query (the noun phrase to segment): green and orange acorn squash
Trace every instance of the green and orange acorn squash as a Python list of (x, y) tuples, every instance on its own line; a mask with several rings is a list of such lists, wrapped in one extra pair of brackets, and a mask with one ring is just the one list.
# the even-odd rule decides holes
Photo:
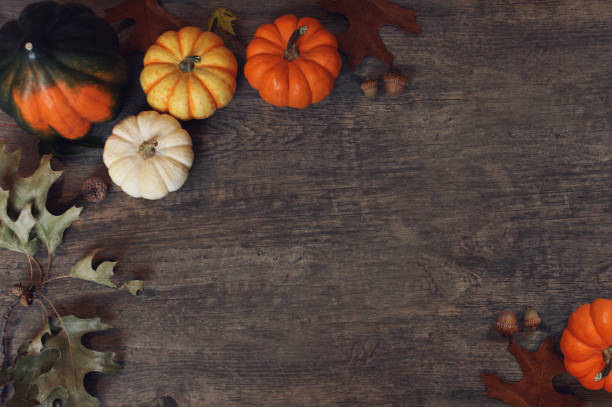
[(117, 36), (111, 26), (87, 7), (76, 4), (59, 4), (50, 1), (31, 4), (25, 7), (17, 20), (6, 23), (0, 30), (0, 107), (17, 121), (21, 127), (44, 138), (59, 136), (68, 139), (79, 139), (89, 132), (93, 123), (102, 122), (112, 119), (118, 109), (119, 91), (126, 79), (126, 65), (118, 52), (119, 48)]

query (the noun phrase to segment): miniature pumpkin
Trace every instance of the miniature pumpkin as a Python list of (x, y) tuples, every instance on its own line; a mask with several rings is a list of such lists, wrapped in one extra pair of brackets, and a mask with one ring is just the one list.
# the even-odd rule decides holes
[(612, 300), (606, 299), (597, 299), (590, 304), (585, 304), (576, 309), (570, 317), (560, 343), (562, 351), (565, 357), (564, 362), (567, 371), (578, 379), (585, 388), (595, 390), (604, 388), (607, 392), (612, 392), (612, 376), (607, 375), (610, 370), (612, 355)]
[(182, 187), (186, 180), (194, 158), (191, 138), (176, 119), (169, 115), (151, 111), (144, 111), (135, 116), (127, 117), (115, 126), (104, 147), (103, 160), (109, 171), (109, 175), (114, 183), (118, 185), (129, 195), (136, 198), (159, 199)]
[(0, 30), (0, 107), (15, 119), (17, 123), (27, 131), (49, 138), (57, 135), (69, 139), (79, 139), (89, 132), (93, 122), (102, 122), (112, 119), (117, 111), (120, 87), (126, 80), (126, 66), (118, 51), (118, 40), (111, 26), (85, 6), (74, 4), (59, 4), (51, 2), (29, 4), (21, 13), (18, 20), (8, 22)]
[(334, 82), (340, 71), (342, 62), (337, 50), (338, 46), (335, 36), (323, 28), (319, 22), (312, 18), (298, 18), (292, 15), (286, 15), (277, 19), (271, 24), (266, 24), (258, 28), (247, 49), (247, 61), (244, 69), (245, 75), (252, 87), (259, 91), (260, 96), (268, 103), (278, 106), (288, 106), (296, 108), (305, 108), (313, 103), (318, 103), (330, 94), (334, 86)]
[(180, 120), (201, 119), (211, 116), (216, 110), (225, 106), (232, 100), (236, 87), (237, 63), (235, 56), (225, 45), (219, 36), (211, 32), (205, 32), (196, 27), (185, 27), (177, 31), (165, 31), (147, 51), (144, 58), (144, 67), (140, 76), (140, 83), (147, 96), (147, 101), (151, 107), (161, 112), (167, 112)]

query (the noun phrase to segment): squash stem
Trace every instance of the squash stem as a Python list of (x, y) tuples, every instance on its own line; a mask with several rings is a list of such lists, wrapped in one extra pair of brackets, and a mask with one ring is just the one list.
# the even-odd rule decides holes
[(605, 365), (604, 369), (595, 376), (594, 381), (598, 382), (604, 379), (609, 375), (611, 370), (612, 370), (612, 347), (608, 347), (602, 351), (603, 357), (605, 364)]
[(300, 56), (299, 51), (297, 44), (298, 39), (307, 32), (309, 26), (302, 26), (295, 30), (292, 34), (290, 38), (286, 49), (283, 55), (285, 59), (292, 61)]
[(192, 72), (195, 68), (195, 64), (201, 62), (201, 56), (188, 56), (183, 59), (179, 64), (179, 67), (183, 73), (185, 73)]
[(156, 141), (145, 141), (140, 145), (139, 150), (140, 155), (145, 159), (148, 159), (152, 157), (156, 154), (156, 147), (158, 146), (158, 142)]

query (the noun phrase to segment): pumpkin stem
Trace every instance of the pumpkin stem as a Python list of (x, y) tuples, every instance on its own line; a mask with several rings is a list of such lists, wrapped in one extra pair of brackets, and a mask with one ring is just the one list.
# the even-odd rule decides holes
[(602, 351), (605, 364), (605, 365), (604, 369), (595, 376), (594, 381), (598, 382), (606, 378), (609, 374), (612, 369), (612, 347), (608, 347)]
[(158, 142), (156, 141), (145, 141), (140, 145), (139, 149), (139, 153), (144, 159), (148, 159), (152, 157), (156, 154), (156, 147), (158, 146)]
[(297, 42), (300, 37), (305, 34), (308, 29), (308, 26), (302, 26), (294, 31), (290, 38), (286, 49), (283, 55), (285, 59), (292, 61), (300, 56), (299, 51), (297, 46)]
[(187, 56), (179, 63), (179, 67), (181, 71), (185, 73), (194, 71), (195, 65), (195, 64), (201, 62), (201, 56)]

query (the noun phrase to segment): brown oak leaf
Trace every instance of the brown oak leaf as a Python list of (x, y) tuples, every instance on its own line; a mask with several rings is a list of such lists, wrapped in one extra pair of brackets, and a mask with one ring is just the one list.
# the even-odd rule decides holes
[(350, 25), (347, 31), (337, 36), (340, 48), (349, 57), (349, 67), (353, 70), (359, 65), (365, 56), (373, 56), (384, 62), (390, 70), (394, 56), (388, 51), (378, 33), (379, 29), (384, 25), (394, 25), (409, 33), (420, 34), (421, 30), (415, 19), (416, 15), (414, 11), (392, 3), (388, 0), (321, 0), (318, 5), (328, 12), (343, 14), (349, 21)]
[(105, 10), (105, 20), (110, 23), (120, 23), (125, 20), (133, 19), (135, 23), (130, 36), (121, 44), (124, 51), (138, 51), (145, 52), (156, 40), (161, 33), (168, 30), (175, 30), (187, 25), (183, 21), (168, 12), (158, 4), (158, 0), (125, 0), (116, 6)]
[(524, 348), (511, 339), (508, 350), (516, 359), (524, 374), (520, 382), (507, 382), (495, 375), (483, 373), (480, 378), (488, 386), (485, 394), (489, 397), (503, 401), (515, 407), (580, 407), (586, 405), (583, 401), (572, 395), (558, 393), (554, 388), (552, 382), (553, 378), (565, 371), (561, 357), (555, 351), (552, 337), (548, 337), (536, 351), (532, 352)]

